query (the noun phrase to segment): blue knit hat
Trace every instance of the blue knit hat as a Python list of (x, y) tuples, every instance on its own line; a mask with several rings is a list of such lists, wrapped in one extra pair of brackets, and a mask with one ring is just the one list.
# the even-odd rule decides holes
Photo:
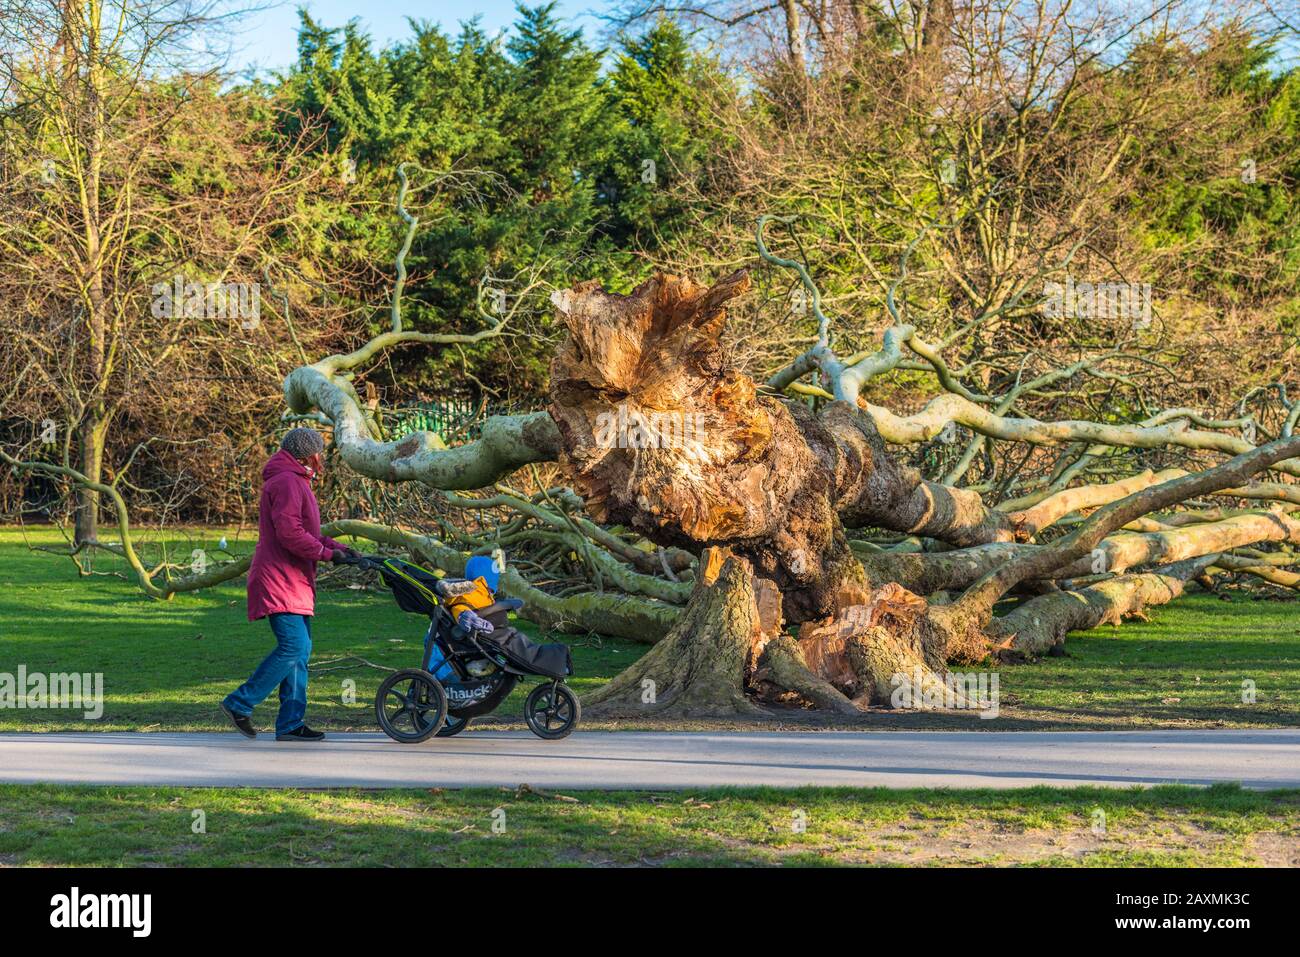
[(499, 580), (499, 573), (497, 569), (495, 560), (490, 556), (474, 556), (467, 562), (465, 570), (465, 578), (471, 580), (482, 577), (489, 589), (495, 593)]

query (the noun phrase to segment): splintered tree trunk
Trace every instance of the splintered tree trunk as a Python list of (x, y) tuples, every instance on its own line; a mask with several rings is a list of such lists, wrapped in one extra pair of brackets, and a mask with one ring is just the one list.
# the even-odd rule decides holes
[[(555, 294), (553, 300), (569, 334), (552, 363), (549, 410), (563, 437), (561, 461), (597, 519), (634, 528), (659, 544), (731, 553), (714, 583), (702, 582), (678, 624), (646, 657), (587, 700), (594, 713), (633, 715), (755, 713), (745, 688), (846, 713), (868, 703), (889, 705), (896, 675), (928, 687), (939, 681), (944, 658), (920, 620), (927, 603), (896, 584), (876, 591), (849, 548), (837, 510), (846, 494), (859, 509), (915, 509), (917, 482), (888, 460), (873, 426), (846, 406), (823, 418), (759, 394), (753, 381), (727, 364), (719, 344), (726, 302), (749, 287), (747, 275), (739, 272), (708, 289), (683, 278), (659, 274), (626, 297), (607, 293), (593, 281)], [(931, 519), (978, 523), (965, 502), (923, 493)], [(780, 592), (777, 621), (758, 623), (766, 591)], [(808, 623), (798, 643), (781, 634), (780, 613), (795, 624)]]
[(929, 605), (925, 600), (892, 582), (877, 590), (868, 603), (847, 607), (831, 620), (805, 623), (799, 631), (799, 646), (811, 670), (851, 696), (857, 705), (888, 704), (900, 686), (920, 693), (942, 684), (942, 672), (945, 666), (946, 648), (930, 641), (931, 634), (922, 626)]
[(728, 366), (718, 341), (725, 324), (724, 303), (748, 289), (749, 279), (742, 271), (707, 289), (686, 279), (659, 274), (627, 296), (610, 294), (591, 281), (552, 296), (569, 333), (552, 363), (549, 410), (563, 437), (561, 459), (598, 520), (627, 525), (659, 543), (692, 548), (726, 546), (751, 562), (757, 576), (773, 581), (783, 594), (786, 614), (796, 621), (823, 616), (865, 597), (867, 578), (848, 546), (833, 504), (836, 453), (833, 437), (809, 416), (800, 422), (781, 401), (759, 394), (753, 380)]

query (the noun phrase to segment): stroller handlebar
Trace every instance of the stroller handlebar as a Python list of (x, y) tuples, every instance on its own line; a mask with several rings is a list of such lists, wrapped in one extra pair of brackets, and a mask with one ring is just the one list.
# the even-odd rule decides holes
[[(345, 551), (335, 562), (335, 564), (357, 567), (365, 571), (378, 571), (383, 572), (386, 568), (387, 557), (382, 555), (348, 555)], [(490, 610), (505, 610), (516, 611), (523, 607), (524, 602), (519, 599), (502, 597), (497, 599), (494, 604), (490, 606)], [(444, 595), (441, 587), (434, 586), (440, 600), (446, 600), (456, 593)], [(443, 582), (450, 579), (440, 579), (439, 585)], [(453, 576), (450, 581), (458, 581)]]
[(338, 561), (337, 564), (349, 565), (359, 567), (365, 570), (372, 570), (382, 566), (384, 561), (383, 556), (373, 555), (368, 556), (366, 555), (349, 556), (345, 553), (343, 558)]

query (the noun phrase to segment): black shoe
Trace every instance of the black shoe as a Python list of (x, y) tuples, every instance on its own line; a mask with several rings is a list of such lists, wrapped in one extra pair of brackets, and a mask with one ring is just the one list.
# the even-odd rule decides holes
[(324, 739), (325, 735), (321, 732), (311, 729), (304, 724), (295, 730), (281, 734), (277, 732), (276, 741), (319, 741)]
[(244, 736), (251, 739), (255, 738), (257, 733), (251, 723), (250, 716), (239, 715), (232, 711), (223, 701), (220, 705), (221, 709), (234, 725), (237, 730)]

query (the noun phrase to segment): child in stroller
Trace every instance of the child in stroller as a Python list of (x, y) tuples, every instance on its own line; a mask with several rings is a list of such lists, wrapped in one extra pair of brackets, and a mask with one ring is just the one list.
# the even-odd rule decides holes
[(530, 730), (540, 737), (553, 740), (568, 736), (581, 718), (578, 699), (562, 680), (573, 673), (568, 645), (535, 643), (509, 625), (509, 613), (523, 607), (522, 600), (495, 598), (500, 574), (493, 559), (478, 555), (467, 564), (465, 579), (439, 578), (433, 572), (409, 561), (378, 556), (359, 556), (348, 563), (377, 571), (403, 610), (430, 616), (421, 668), (398, 671), (383, 682), (376, 697), (376, 717), (384, 732), (401, 743), (416, 743), (434, 736), (447, 737), (463, 732), (472, 718), (495, 710), (524, 676), (546, 679), (526, 697), (524, 718)]

